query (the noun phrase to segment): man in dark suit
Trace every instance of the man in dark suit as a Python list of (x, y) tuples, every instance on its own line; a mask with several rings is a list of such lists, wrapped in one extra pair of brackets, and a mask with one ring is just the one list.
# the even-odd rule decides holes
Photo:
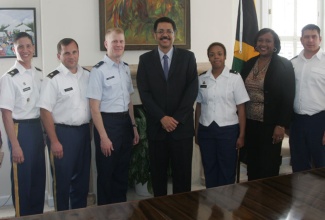
[(152, 182), (153, 186), (154, 196), (161, 196), (167, 194), (167, 171), (170, 163), (171, 167), (173, 180), (173, 193), (187, 192), (191, 190), (191, 174), (193, 143), (194, 126), (193, 117), (193, 107), (198, 91), (198, 86), (197, 67), (195, 57), (192, 52), (174, 47), (173, 44), (175, 37), (176, 29), (176, 25), (174, 21), (167, 17), (161, 17), (154, 22), (154, 36), (158, 44), (157, 48), (140, 56), (137, 74), (137, 83), (140, 97), (147, 113), (147, 130), (149, 142), (149, 150)]

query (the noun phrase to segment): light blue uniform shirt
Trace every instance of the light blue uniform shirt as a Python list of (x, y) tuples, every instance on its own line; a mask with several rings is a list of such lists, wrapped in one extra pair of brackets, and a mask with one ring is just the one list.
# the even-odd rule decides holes
[(89, 98), (95, 99), (101, 101), (100, 106), (100, 111), (108, 113), (117, 112), (123, 112), (128, 111), (128, 105), (130, 102), (130, 94), (134, 92), (132, 83), (130, 70), (127, 64), (123, 63), (122, 61), (118, 64), (114, 62), (105, 54), (103, 61), (99, 63), (93, 67), (90, 74), (89, 83), (86, 95)]

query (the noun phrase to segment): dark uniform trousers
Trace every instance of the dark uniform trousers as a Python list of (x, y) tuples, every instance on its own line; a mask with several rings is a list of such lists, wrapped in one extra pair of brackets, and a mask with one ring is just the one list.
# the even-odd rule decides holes
[(96, 128), (94, 130), (94, 137), (96, 149), (96, 163), (98, 176), (97, 177), (97, 204), (101, 205), (127, 201), (126, 200), (126, 195), (128, 187), (128, 173), (131, 153), (133, 145), (133, 139), (134, 135), (131, 120), (128, 112), (124, 112), (120, 113), (102, 113), (103, 122), (107, 134), (112, 143), (114, 150), (110, 156), (106, 157), (101, 151), (99, 134)]
[(293, 172), (297, 172), (311, 169), (314, 167), (318, 168), (321, 167), (325, 167), (325, 147), (322, 143), (322, 139), (324, 134), (325, 128), (325, 111), (321, 112), (311, 116), (307, 115), (294, 114), (294, 119), (291, 125), (289, 142), (290, 146), (291, 160)]
[(281, 163), (282, 162), (281, 151), (282, 142), (276, 144), (272, 144), (273, 140), (272, 138), (275, 126), (254, 120), (247, 119), (246, 124), (246, 133), (245, 146), (247, 150), (247, 170), (248, 180), (252, 180), (274, 176), (278, 176)]
[(207, 188), (215, 187), (230, 184), (234, 184), (236, 175), (236, 167), (237, 155), (236, 144), (239, 132), (239, 126), (238, 124), (227, 126), (220, 127), (216, 122), (212, 122), (208, 127), (199, 124), (198, 133), (198, 140), (200, 148), (205, 177), (206, 187)]
[(60, 211), (64, 210), (82, 208), (87, 206), (87, 197), (89, 189), (90, 168), (91, 152), (90, 125), (88, 124), (84, 124), (80, 126), (72, 126), (60, 124), (55, 124), (55, 128), (58, 139), (63, 148), (63, 158), (59, 159), (54, 157), (51, 151), (50, 145), (50, 141), (47, 137), (47, 144), (49, 147), (49, 152), (51, 164), (51, 169), (53, 180), (53, 191), (55, 207), (55, 210)]
[[(14, 120), (15, 131), (24, 155), (24, 162), (20, 164), (12, 163), (11, 177), (13, 201), (15, 209), (16, 217), (43, 213), (45, 192), (46, 171), (45, 166), (45, 146), (40, 119), (27, 119), (25, 120)], [(12, 148), (11, 144), (9, 140), (9, 146), (11, 150)]]

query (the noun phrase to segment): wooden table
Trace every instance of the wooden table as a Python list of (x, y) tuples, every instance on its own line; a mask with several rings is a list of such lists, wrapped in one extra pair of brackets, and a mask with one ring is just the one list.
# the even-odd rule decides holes
[(163, 219), (199, 219), (201, 220), (208, 219), (299, 219), (316, 220), (325, 219), (325, 168), (322, 168), (309, 171), (265, 179), (220, 187), (161, 197), (102, 206), (94, 206), (81, 209), (58, 212), (49, 212), (42, 215), (37, 215), (14, 219), (36, 220), (83, 219), (91, 220), (96, 219), (152, 219), (156, 220)]

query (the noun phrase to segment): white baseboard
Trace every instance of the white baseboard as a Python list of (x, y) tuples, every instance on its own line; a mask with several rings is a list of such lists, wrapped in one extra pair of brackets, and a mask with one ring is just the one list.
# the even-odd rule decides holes
[(0, 207), (9, 205), (13, 205), (13, 204), (12, 200), (11, 195), (7, 195), (3, 196), (0, 196)]
[(47, 200), (44, 202), (47, 202), (47, 205), (50, 207), (54, 207), (54, 200), (53, 196), (47, 196)]
[(291, 159), (291, 157), (283, 157), (282, 160), (282, 165), (290, 165)]
[[(5, 206), (12, 206), (13, 204), (12, 198), (11, 195), (6, 195), (4, 196), (0, 196), (0, 207)], [(47, 190), (45, 193), (45, 201), (49, 207), (54, 207), (54, 201), (53, 196), (48, 195)]]

